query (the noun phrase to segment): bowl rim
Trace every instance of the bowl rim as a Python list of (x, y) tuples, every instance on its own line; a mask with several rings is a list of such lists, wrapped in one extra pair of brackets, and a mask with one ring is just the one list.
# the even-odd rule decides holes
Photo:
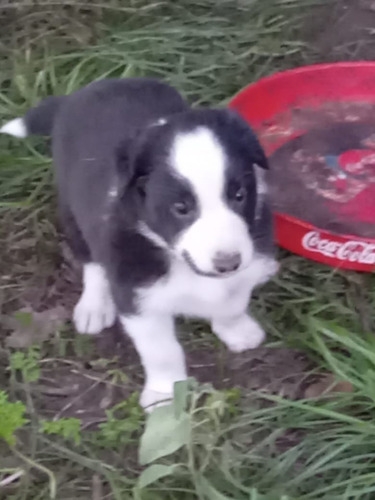
[[(291, 215), (276, 211), (274, 213), (276, 243), (281, 247), (303, 257), (337, 268), (349, 269), (358, 271), (373, 272), (375, 268), (375, 238), (367, 238), (347, 233), (337, 233), (324, 229)], [(235, 110), (241, 114), (241, 106), (251, 98), (251, 94), (260, 88), (279, 81), (285, 80), (296, 75), (330, 71), (335, 69), (354, 70), (359, 68), (373, 71), (375, 80), (375, 61), (343, 61), (345, 62), (323, 63), (302, 66), (273, 73), (243, 87), (229, 100), (228, 107)], [(308, 235), (315, 235), (315, 242), (321, 249), (310, 247), (306, 243)], [(251, 125), (251, 118), (243, 116), (245, 120)], [(329, 244), (332, 251), (326, 251)], [(374, 86), (374, 102), (375, 100), (375, 84)]]

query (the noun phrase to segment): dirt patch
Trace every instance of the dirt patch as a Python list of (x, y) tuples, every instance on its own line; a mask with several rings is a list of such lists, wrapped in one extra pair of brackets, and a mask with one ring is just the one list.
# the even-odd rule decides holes
[(230, 353), (224, 348), (216, 350), (207, 349), (187, 352), (187, 358), (190, 374), (197, 378), (200, 382), (211, 383), (218, 389), (225, 389), (236, 387), (252, 391), (260, 390), (269, 394), (277, 394), (293, 399), (302, 397), (306, 388), (314, 378), (311, 372), (313, 365), (302, 352), (294, 349), (280, 348), (270, 348), (264, 347), (238, 354)]
[[(92, 361), (82, 362), (76, 359), (56, 362), (54, 366), (43, 369), (35, 389), (39, 396), (39, 411), (48, 418), (71, 417), (81, 418), (84, 428), (90, 428), (105, 420), (105, 413), (107, 409), (129, 397), (133, 392), (142, 390), (143, 371), (136, 352), (130, 341), (114, 327), (97, 337), (95, 354)], [(236, 356), (222, 349), (200, 349), (186, 352), (189, 374), (202, 383), (212, 383), (216, 389), (229, 389), (235, 387), (248, 391), (260, 391), (270, 394), (275, 394), (294, 399), (303, 397), (306, 388), (314, 378), (311, 374), (312, 364), (301, 352), (291, 349), (261, 348)], [(104, 368), (98, 367), (98, 360), (103, 359), (108, 352), (112, 358), (115, 352), (118, 359)]]
[(75, 417), (81, 420), (85, 429), (95, 427), (106, 419), (106, 410), (118, 403), (128, 398), (135, 389), (134, 385), (130, 383), (119, 383), (109, 371), (96, 369), (88, 364), (84, 367), (74, 366), (64, 366), (49, 368), (42, 371), (41, 377), (35, 389), (39, 396), (39, 412), (49, 418)]
[(375, 0), (326, 0), (322, 6), (316, 8), (315, 15), (309, 16), (303, 29), (303, 34), (310, 48), (308, 58), (311, 63), (311, 57), (317, 61), (322, 61), (365, 60), (373, 60), (375, 53), (375, 36), (374, 32), (375, 20)]
[(12, 1), (3, 0), (0, 9), (0, 49), (8, 52), (11, 47), (19, 50), (23, 48), (40, 48), (42, 38), (44, 44), (48, 43), (62, 49), (73, 48), (92, 43), (96, 38), (102, 15), (102, 8), (93, 6), (91, 0), (82, 0), (75, 5), (74, 2), (48, 5), (48, 3), (28, 2), (19, 2), (16, 6)]

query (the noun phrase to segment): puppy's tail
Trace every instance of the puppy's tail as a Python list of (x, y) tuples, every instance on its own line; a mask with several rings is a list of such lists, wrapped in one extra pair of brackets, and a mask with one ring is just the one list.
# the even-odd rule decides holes
[(60, 96), (58, 97), (49, 97), (40, 102), (36, 107), (32, 108), (21, 118), (16, 118), (4, 124), (0, 129), (0, 133), (8, 134), (20, 138), (24, 138), (30, 135), (41, 135), (46, 136), (51, 135), (54, 122), (62, 103), (63, 103), (68, 96)]

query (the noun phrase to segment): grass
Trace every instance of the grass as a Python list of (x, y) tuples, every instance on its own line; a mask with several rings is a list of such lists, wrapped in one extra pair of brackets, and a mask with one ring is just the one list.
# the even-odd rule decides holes
[[(116, 344), (107, 352), (85, 338), (77, 337), (65, 323), (51, 330), (47, 340), (37, 348), (18, 350), (8, 344), (4, 335), (17, 328), (6, 326), (16, 310), (30, 303), (42, 311), (62, 302), (71, 286), (55, 289), (66, 269), (62, 268), (55, 221), (51, 163), (45, 142), (33, 139), (24, 142), (1, 136), (0, 167), (0, 304), (4, 329), (0, 353), (1, 416), (0, 423), (0, 497), (16, 500), (75, 499), (290, 500), (321, 499), (370, 500), (375, 497), (375, 353), (373, 336), (375, 291), (373, 276), (338, 271), (280, 252), (282, 270), (279, 276), (260, 290), (251, 306), (269, 333), (269, 348), (298, 348), (314, 363), (314, 372), (332, 372), (338, 380), (350, 382), (351, 392), (317, 394), (315, 399), (294, 399), (283, 397), (284, 382), (275, 394), (264, 388), (251, 389), (245, 376), (253, 376), (251, 370), (244, 373), (240, 392), (223, 383), (227, 389), (215, 390), (209, 385), (191, 383), (178, 386), (172, 413), (156, 412), (144, 428), (144, 416), (136, 404), (140, 369), (131, 352), (115, 360)], [(310, 56), (300, 37), (299, 27), (311, 1), (263, 0), (242, 1), (186, 0), (175, 2), (120, 1), (86, 5), (85, 15), (75, 6), (66, 7), (68, 2), (42, 2), (38, 9), (18, 12), (25, 30), (6, 31), (0, 44), (1, 70), (0, 113), (2, 120), (17, 116), (46, 95), (69, 93), (92, 80), (113, 76), (160, 76), (174, 85), (194, 104), (223, 105), (242, 87), (263, 75), (299, 64)], [(184, 324), (183, 340), (188, 352), (210, 352), (215, 366), (228, 361), (204, 325)], [(31, 331), (32, 316), (25, 315), (22, 332)], [(53, 17), (48, 27), (30, 21)], [(57, 29), (57, 12), (63, 21)], [(75, 296), (69, 290), (67, 304)]]

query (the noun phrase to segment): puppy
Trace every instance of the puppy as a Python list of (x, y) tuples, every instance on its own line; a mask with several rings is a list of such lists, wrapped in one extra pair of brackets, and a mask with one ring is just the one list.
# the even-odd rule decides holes
[(145, 371), (145, 385), (141, 397), (141, 406), (148, 408), (172, 397), (174, 383), (187, 378), (184, 355), (175, 333), (174, 318), (180, 315), (208, 320), (214, 332), (231, 351), (239, 352), (259, 346), (265, 336), (261, 326), (246, 312), (253, 288), (268, 280), (277, 270), (274, 254), (272, 216), (268, 202), (264, 177), (267, 161), (259, 142), (249, 127), (235, 112), (225, 109), (192, 109), (172, 87), (153, 79), (115, 79), (95, 82), (69, 96), (47, 98), (26, 114), (5, 124), (0, 131), (20, 138), (32, 134), (51, 135), (61, 218), (68, 239), (75, 256), (83, 263), (83, 291), (74, 311), (74, 324), (79, 333), (96, 334), (113, 325), (117, 317), (137, 348)]

